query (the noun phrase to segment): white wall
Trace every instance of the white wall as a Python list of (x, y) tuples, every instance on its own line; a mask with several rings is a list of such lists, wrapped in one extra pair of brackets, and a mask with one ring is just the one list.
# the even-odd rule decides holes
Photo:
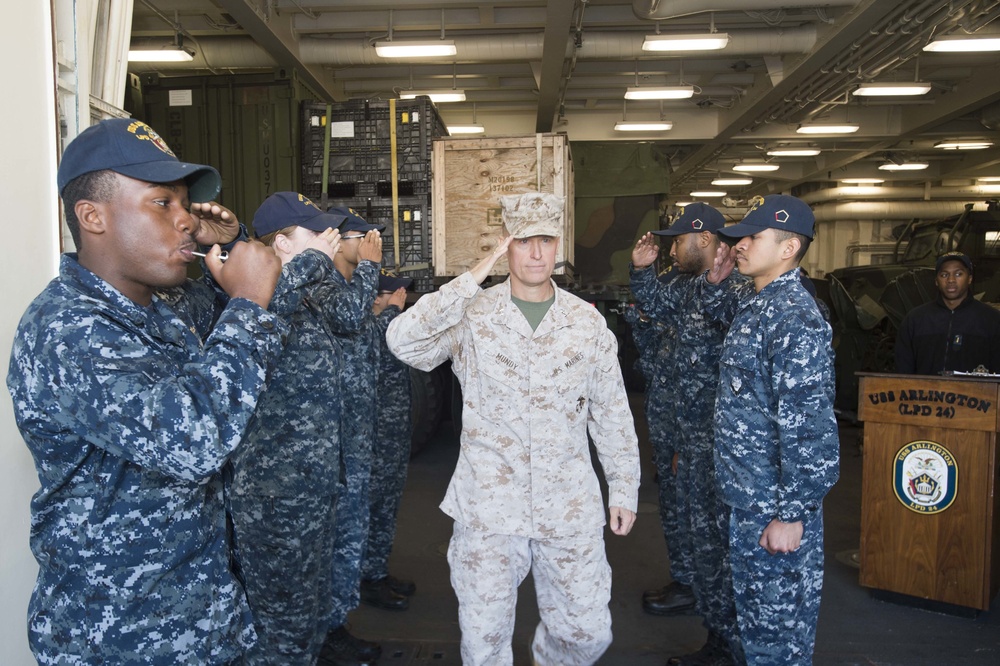
[[(9, 354), (17, 322), (28, 303), (56, 273), (58, 256), (58, 211), (56, 185), (56, 131), (50, 5), (48, 0), (18, 3), (17, 13), (0, 22), (0, 62), (7, 63), (3, 80), (6, 101), (0, 114), (0, 145), (4, 146), (0, 169), (0, 201), (4, 202), (0, 222), (4, 247), (0, 269), (2, 280), (0, 297), (0, 375), (6, 379)], [(30, 665), (35, 663), (27, 647), (26, 608), (38, 569), (28, 547), (29, 502), (38, 485), (33, 462), (16, 428), (12, 413), (12, 404), (4, 382), (0, 403), (0, 644), (4, 666)]]

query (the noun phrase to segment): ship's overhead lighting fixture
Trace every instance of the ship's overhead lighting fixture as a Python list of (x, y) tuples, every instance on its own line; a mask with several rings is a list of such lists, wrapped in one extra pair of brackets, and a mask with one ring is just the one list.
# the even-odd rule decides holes
[(695, 91), (694, 86), (686, 85), (679, 86), (643, 87), (628, 87), (625, 94), (625, 99), (630, 100), (652, 100), (675, 99), (687, 99), (692, 97)]
[(811, 135), (822, 134), (848, 134), (857, 132), (860, 128), (859, 125), (851, 123), (843, 123), (833, 124), (825, 123), (823, 124), (808, 124), (799, 126), (796, 131), (800, 134), (807, 134)]
[(990, 147), (994, 144), (989, 141), (971, 141), (944, 141), (936, 143), (934, 147), (939, 149), (950, 150), (982, 150)]
[(128, 53), (128, 62), (192, 62), (194, 53), (187, 49), (170, 46), (162, 49), (130, 49)]
[(803, 157), (820, 155), (821, 151), (816, 148), (776, 148), (767, 151), (766, 155), (777, 157)]
[(928, 169), (929, 164), (925, 162), (908, 162), (894, 163), (890, 162), (890, 163), (881, 164), (878, 168), (879, 170), (890, 171), (914, 171)]
[(1000, 182), (1000, 176), (987, 176), (981, 177), (976, 178), (977, 182), (982, 183), (993, 183)]
[(844, 178), (840, 179), (841, 184), (854, 185), (876, 185), (886, 182), (881, 178), (866, 178), (862, 177), (860, 178)]
[(741, 164), (737, 164), (733, 166), (733, 171), (744, 172), (771, 172), (776, 171), (780, 168), (779, 165), (762, 163), (745, 163)]
[(404, 90), (399, 93), (400, 99), (414, 99), (420, 96), (426, 96), (436, 103), (462, 102), (466, 100), (465, 90), (455, 89), (440, 89), (438, 90), (426, 90), (422, 91), (408, 90)]
[(623, 120), (617, 122), (614, 128), (617, 131), (648, 132), (667, 131), (672, 129), (672, 122), (666, 121), (627, 121)]
[(691, 191), (689, 195), (696, 198), (719, 198), (724, 196), (727, 194), (725, 191), (705, 190)]
[(385, 58), (410, 58), (455, 56), (458, 52), (453, 40), (428, 40), (424, 41), (412, 40), (398, 40), (396, 41), (380, 41), (375, 43), (376, 55)]
[(476, 134), (485, 133), (485, 128), (482, 124), (476, 123), (467, 123), (463, 124), (448, 125), (448, 130), (450, 135), (461, 134)]
[(658, 34), (646, 36), (642, 47), (642, 51), (653, 52), (702, 51), (725, 49), (729, 41), (729, 35), (725, 33), (692, 33), (690, 34)]
[(932, 88), (931, 84), (916, 82), (898, 82), (876, 83), (863, 83), (851, 93), (856, 96), (917, 96), (927, 94)]
[(940, 53), (969, 52), (985, 52), (1000, 51), (1000, 36), (979, 37), (958, 35), (954, 36), (946, 35), (937, 38), (922, 48), (924, 51)]
[(715, 186), (743, 186), (752, 184), (753, 180), (752, 178), (717, 178), (711, 181), (711, 184)]

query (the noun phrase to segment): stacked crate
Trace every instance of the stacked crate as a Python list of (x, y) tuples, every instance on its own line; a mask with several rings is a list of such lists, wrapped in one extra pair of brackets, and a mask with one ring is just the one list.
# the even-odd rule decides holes
[[(432, 142), (435, 137), (447, 136), (447, 129), (432, 102), (427, 98), (395, 101), (395, 117), (390, 117), (390, 102), (386, 100), (355, 100), (331, 105), (328, 118), (326, 104), (309, 102), (303, 104), (302, 155), (302, 192), (322, 207), (349, 206), (370, 223), (385, 225), (383, 266), (414, 278), (415, 291), (430, 291), (433, 287), (431, 235), (431, 170)], [(395, 256), (395, 225), (393, 216), (391, 123), (395, 123), (396, 141), (395, 149), (398, 211), (399, 257)], [(330, 132), (328, 154), (325, 149), (327, 128)]]

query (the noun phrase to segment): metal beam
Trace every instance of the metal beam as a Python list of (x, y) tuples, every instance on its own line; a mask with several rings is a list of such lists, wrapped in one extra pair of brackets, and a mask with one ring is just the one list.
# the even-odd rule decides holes
[(252, 0), (218, 0), (219, 5), (236, 20), (245, 31), (281, 66), (298, 72), (299, 79), (311, 87), (328, 102), (345, 99), (342, 87), (326, 74), (321, 66), (304, 64), (300, 58), (298, 42), (292, 30), (290, 14), (276, 15), (260, 7)]
[(742, 133), (756, 122), (760, 116), (782, 100), (784, 96), (812, 76), (824, 65), (841, 54), (855, 42), (867, 35), (870, 29), (896, 8), (896, 3), (879, 0), (864, 0), (842, 17), (843, 24), (830, 25), (817, 41), (816, 47), (809, 53), (798, 57), (790, 57), (785, 60), (782, 77), (771, 86), (771, 79), (761, 78), (742, 100), (730, 111), (720, 117), (720, 130), (715, 139), (704, 144), (685, 159), (671, 176), (671, 184), (680, 184), (693, 176), (717, 155), (719, 147), (725, 144), (728, 139)]
[(551, 132), (554, 125), (562, 90), (564, 85), (563, 72), (566, 61), (567, 47), (573, 30), (572, 19), (576, 2), (568, 0), (549, 0), (547, 4), (547, 12), (542, 59), (539, 80), (539, 95), (536, 119), (536, 132)]

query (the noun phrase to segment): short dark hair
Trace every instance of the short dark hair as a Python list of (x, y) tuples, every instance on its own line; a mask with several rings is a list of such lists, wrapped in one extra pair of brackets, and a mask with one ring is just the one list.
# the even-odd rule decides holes
[(102, 203), (109, 203), (117, 193), (119, 185), (115, 172), (108, 170), (100, 170), (83, 174), (68, 183), (63, 189), (62, 196), (65, 217), (75, 245), (79, 250), (82, 240), (78, 220), (75, 211), (75, 205), (82, 200), (86, 200)]
[(775, 236), (777, 241), (780, 242), (794, 238), (800, 239), (800, 249), (795, 257), (795, 261), (798, 262), (803, 258), (811, 243), (812, 239), (805, 235), (794, 232), (781, 229), (775, 229)]

